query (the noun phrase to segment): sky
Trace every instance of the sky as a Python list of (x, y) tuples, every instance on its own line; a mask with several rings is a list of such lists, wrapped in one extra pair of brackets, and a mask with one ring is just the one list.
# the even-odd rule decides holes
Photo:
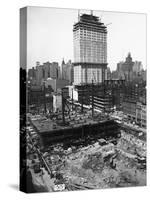
[[(78, 9), (69, 9), (37, 7), (28, 7), (27, 12), (27, 68), (35, 67), (37, 60), (41, 63), (49, 61), (50, 62), (59, 62), (60, 65), (63, 59), (63, 57), (66, 62), (70, 60), (74, 61), (73, 54), (73, 24), (78, 21)], [(93, 11), (93, 15), (100, 17), (102, 22), (106, 25), (109, 24), (107, 27), (108, 32), (107, 37), (107, 58), (108, 65), (111, 70), (115, 70), (118, 62), (124, 61), (129, 51), (134, 61), (142, 61), (143, 67), (146, 68), (146, 14), (127, 13), (115, 12), (97, 11)], [(91, 11), (87, 10), (79, 10), (80, 14), (87, 13), (85, 14), (90, 14)]]

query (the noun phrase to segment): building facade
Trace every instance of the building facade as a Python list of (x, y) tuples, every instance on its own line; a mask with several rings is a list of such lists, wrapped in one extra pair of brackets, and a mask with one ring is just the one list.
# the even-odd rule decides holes
[(32, 85), (35, 85), (40, 86), (44, 83), (42, 82), (45, 81), (49, 78), (55, 79), (59, 79), (60, 77), (60, 68), (58, 64), (58, 62), (54, 62), (50, 63), (51, 62), (46, 62), (41, 65), (40, 62), (36, 62), (36, 64), (35, 69), (33, 66), (33, 68), (28, 70), (28, 79)]
[(73, 65), (70, 59), (67, 63), (63, 62), (65, 61), (63, 60), (61, 65), (60, 68), (61, 79), (66, 80), (68, 80), (71, 85), (73, 82), (73, 77), (74, 79), (73, 75), (74, 73), (73, 69)]
[(147, 127), (147, 116), (146, 105), (143, 104), (142, 106), (141, 113), (141, 126), (145, 128)]
[(43, 107), (43, 109), (45, 108), (49, 110), (53, 109), (52, 108), (53, 100), (52, 95), (52, 91), (50, 87), (46, 87), (43, 85), (44, 86), (39, 86), (33, 85), (35, 86), (29, 85), (28, 85), (27, 89), (27, 93), (28, 105), (29, 105), (28, 109), (33, 108), (35, 108), (32, 110), (36, 111), (35, 110), (39, 112)]
[(145, 70), (143, 70), (143, 66), (141, 61), (134, 61), (134, 63), (131, 56), (131, 52), (130, 54), (129, 52), (125, 60), (126, 61), (122, 61), (118, 63), (117, 64), (117, 68), (116, 70), (112, 72), (112, 79), (123, 79), (127, 81), (128, 82), (137, 82), (137, 83), (145, 81), (145, 79), (142, 75), (143, 72), (145, 72)]
[[(105, 112), (108, 112), (112, 111), (113, 107), (113, 105), (112, 96), (108, 94), (104, 94), (106, 95), (98, 96), (94, 96), (93, 99), (93, 105), (95, 109)], [(90, 104), (92, 104), (92, 96), (90, 96)]]
[(86, 14), (82, 14), (79, 18), (78, 22), (74, 24), (73, 28), (74, 46), (74, 84), (76, 85), (81, 84), (92, 83), (92, 79), (95, 83), (100, 83), (104, 81), (106, 79), (107, 73), (106, 68), (107, 70), (107, 30), (106, 26), (102, 23), (100, 22), (99, 18), (95, 16), (91, 13), (91, 15)]
[(146, 128), (147, 117), (146, 112), (146, 105), (139, 102), (137, 102), (136, 113), (136, 123), (140, 125), (142, 127)]
[(125, 99), (122, 104), (122, 106), (124, 114), (126, 114), (130, 119), (135, 120), (136, 120), (136, 101), (132, 99)]
[(146, 108), (146, 104), (142, 104), (141, 102), (136, 102), (135, 100), (127, 99), (123, 102), (123, 110), (124, 114), (125, 114), (131, 119), (137, 123), (135, 124), (137, 124), (142, 127), (146, 128), (147, 118)]
[(136, 74), (140, 73), (143, 69), (143, 66), (141, 61), (135, 61), (133, 67), (133, 72), (137, 73)]
[(57, 90), (62, 89), (64, 87), (69, 85), (69, 81), (68, 80), (56, 79), (48, 78), (45, 82), (46, 87), (50, 86), (52, 88), (53, 92), (57, 92)]
[(142, 110), (142, 104), (139, 102), (137, 102), (136, 107), (136, 123), (140, 125), (141, 126)]
[(119, 79), (125, 79), (127, 81), (132, 81), (133, 79), (133, 70), (134, 62), (132, 60), (131, 53), (128, 53), (127, 57), (126, 58), (125, 62), (121, 62), (117, 63), (117, 68), (116, 72)]

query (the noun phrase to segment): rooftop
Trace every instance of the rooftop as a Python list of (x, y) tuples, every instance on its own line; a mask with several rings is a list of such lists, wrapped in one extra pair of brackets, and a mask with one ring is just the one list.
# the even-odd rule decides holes
[(92, 14), (88, 15), (90, 14), (83, 14), (79, 17), (79, 21), (76, 23), (74, 25), (73, 31), (77, 30), (78, 28), (82, 28), (87, 29), (92, 28), (92, 29), (97, 31), (104, 32), (106, 33), (107, 31), (106, 29), (108, 28), (103, 24), (105, 23), (102, 23), (99, 17), (95, 16)]
[(100, 22), (99, 17), (95, 16), (91, 14), (90, 15), (88, 14), (82, 14), (80, 17), (80, 21), (82, 21), (86, 20), (96, 22)]

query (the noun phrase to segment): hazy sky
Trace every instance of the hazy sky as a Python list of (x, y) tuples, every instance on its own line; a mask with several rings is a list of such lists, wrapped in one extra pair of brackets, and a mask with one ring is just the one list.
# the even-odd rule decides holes
[[(63, 58), (67, 61), (71, 59), (73, 63), (73, 24), (78, 21), (78, 10), (74, 9), (43, 8), (41, 7), (28, 7), (27, 16), (28, 23), (27, 28), (27, 67), (30, 68), (35, 66), (36, 61), (40, 61), (41, 64), (48, 61), (53, 62), (55, 61), (61, 63)], [(107, 53), (108, 61), (108, 66), (112, 69), (116, 69), (117, 62), (124, 60), (129, 51), (130, 52), (134, 62), (135, 60), (142, 61), (144, 68), (146, 68), (146, 14), (139, 14), (112, 12), (97, 11), (93, 11), (93, 15), (99, 16), (104, 24), (113, 23), (108, 26), (108, 36), (107, 45), (108, 49)], [(91, 12), (88, 10), (80, 10), (80, 14), (85, 13), (89, 14)]]

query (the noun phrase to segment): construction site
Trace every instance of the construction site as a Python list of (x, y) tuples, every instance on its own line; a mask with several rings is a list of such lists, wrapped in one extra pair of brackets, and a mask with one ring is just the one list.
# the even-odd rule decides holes
[(62, 110), (61, 112), (46, 114), (39, 114), (37, 115), (28, 113), (27, 118), (27, 150), (26, 148), (27, 156), (26, 162), (27, 168), (27, 185), (32, 186), (33, 190), (29, 192), (45, 192), (82, 190), (91, 189), (110, 188), (134, 186), (142, 186), (146, 185), (146, 141), (145, 137), (141, 137), (141, 132), (139, 131), (131, 130), (126, 128), (111, 117), (111, 114), (102, 112), (97, 112), (92, 102), (92, 108), (85, 108), (83, 103), (77, 105), (72, 101), (66, 101), (64, 96), (62, 93)]
[[(45, 20), (42, 26), (46, 25), (45, 30), (39, 34), (44, 34), (41, 41), (46, 37), (45, 33), (49, 33), (46, 44), (45, 49), (40, 48), (43, 52), (35, 57), (39, 59), (35, 65), (28, 66), (27, 63), (23, 64), (20, 69), (20, 158), (20, 190), (28, 193), (68, 191), (93, 189), (114, 188), (137, 186), (146, 186), (146, 162), (147, 158), (146, 151), (146, 128), (147, 122), (146, 103), (146, 72), (143, 67), (141, 61), (133, 61), (130, 52), (124, 61), (117, 63), (117, 69), (110, 72), (114, 66), (113, 60), (108, 60), (107, 52), (112, 47), (108, 47), (107, 38), (114, 34), (108, 35), (108, 26), (113, 24), (113, 17), (108, 24), (103, 23), (101, 17), (91, 10), (89, 14), (86, 10), (78, 10), (76, 23), (72, 21), (73, 41), (73, 62), (64, 60), (70, 56), (65, 51), (71, 43), (63, 38), (63, 30), (66, 38), (68, 32), (65, 26), (58, 26), (60, 31), (56, 30), (51, 24), (45, 24), (50, 20)], [(59, 45), (53, 45), (49, 39), (54, 36), (55, 43), (55, 31), (60, 32)], [(58, 17), (54, 17), (52, 21), (54, 25), (59, 25), (60, 21)], [(60, 57), (59, 52), (63, 58), (61, 65), (55, 59)], [(59, 56), (55, 58), (50, 54), (55, 52), (55, 48)], [(48, 49), (48, 56), (44, 55), (47, 47)], [(65, 45), (61, 45), (61, 39), (65, 41)], [(120, 51), (126, 51), (121, 45)], [(114, 27), (110, 32), (116, 28), (114, 22)], [(44, 59), (50, 58), (50, 62)], [(27, 66), (27, 71), (24, 67)]]

